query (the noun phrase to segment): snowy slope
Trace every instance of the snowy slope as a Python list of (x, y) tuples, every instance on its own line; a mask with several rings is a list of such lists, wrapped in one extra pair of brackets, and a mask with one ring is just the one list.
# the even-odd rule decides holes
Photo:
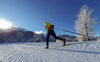
[[(66, 46), (54, 49), (54, 47), (59, 46), (57, 45), (62, 45), (62, 42), (54, 42), (50, 43), (50, 49), (44, 49), (45, 45), (45, 42), (31, 43), (19, 43), (15, 44), (15, 43), (10, 44), (12, 43), (8, 44), (9, 43), (0, 44), (0, 62), (100, 62), (100, 41), (95, 41), (97, 42), (89, 42), (82, 44), (73, 45), (69, 46)], [(75, 43), (73, 42), (67, 42), (67, 44), (70, 43)]]

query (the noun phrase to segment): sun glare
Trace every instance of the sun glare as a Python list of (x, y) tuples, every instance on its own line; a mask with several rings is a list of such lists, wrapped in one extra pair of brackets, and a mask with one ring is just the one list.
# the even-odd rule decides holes
[(12, 26), (11, 22), (9, 22), (3, 19), (0, 19), (0, 28), (5, 29), (7, 29), (11, 27)]

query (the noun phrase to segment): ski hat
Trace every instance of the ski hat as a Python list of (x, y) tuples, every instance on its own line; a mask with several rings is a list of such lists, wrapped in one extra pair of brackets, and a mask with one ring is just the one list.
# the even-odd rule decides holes
[(49, 22), (47, 21), (46, 21), (45, 24)]
[(46, 25), (49, 23), (46, 21), (45, 24)]
[(51, 24), (46, 21), (45, 24), (45, 26), (50, 26)]

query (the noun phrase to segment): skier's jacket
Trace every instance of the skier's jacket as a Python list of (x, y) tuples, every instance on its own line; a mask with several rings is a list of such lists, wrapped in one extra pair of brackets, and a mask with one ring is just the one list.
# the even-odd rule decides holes
[(50, 30), (54, 30), (54, 25), (49, 24), (51, 23), (45, 22), (45, 26), (47, 27), (45, 27), (47, 31)]

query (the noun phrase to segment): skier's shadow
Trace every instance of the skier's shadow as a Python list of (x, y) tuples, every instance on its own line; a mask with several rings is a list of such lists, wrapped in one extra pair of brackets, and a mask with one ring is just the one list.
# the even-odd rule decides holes
[(63, 51), (67, 51), (76, 52), (85, 53), (96, 54), (100, 54), (100, 52), (90, 51), (85, 51), (75, 50), (63, 49), (57, 49), (55, 50)]

